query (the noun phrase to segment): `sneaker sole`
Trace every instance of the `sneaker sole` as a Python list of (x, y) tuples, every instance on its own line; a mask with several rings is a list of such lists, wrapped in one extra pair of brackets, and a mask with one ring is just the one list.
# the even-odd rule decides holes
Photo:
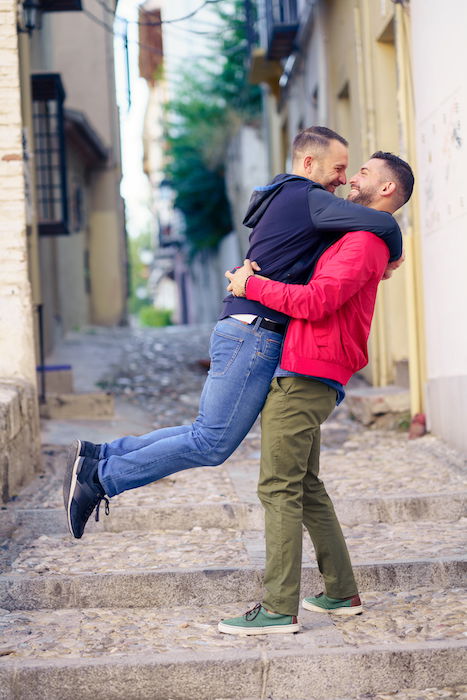
[(331, 614), (343, 616), (350, 616), (362, 614), (363, 610), (363, 606), (343, 607), (332, 609), (326, 609), (315, 605), (304, 600), (302, 602), (302, 607), (308, 611)]
[(229, 625), (219, 622), (218, 627), (219, 632), (235, 635), (244, 636), (274, 634), (298, 633), (300, 628), (298, 623), (296, 624), (271, 626), (265, 627), (241, 627)]
[(73, 532), (71, 520), (71, 505), (77, 480), (78, 473), (81, 462), (80, 449), (81, 451), (81, 442), (77, 440), (72, 443), (67, 458), (67, 464), (63, 487), (64, 503), (67, 515), (67, 522), (69, 530), (73, 537), (77, 538), (74, 532)]

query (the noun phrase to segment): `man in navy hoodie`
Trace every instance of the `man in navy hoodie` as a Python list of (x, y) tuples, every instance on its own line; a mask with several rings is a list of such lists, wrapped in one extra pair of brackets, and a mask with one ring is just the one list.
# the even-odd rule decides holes
[[(94, 510), (98, 519), (100, 501), (104, 500), (108, 511), (108, 498), (127, 490), (142, 486), (184, 469), (221, 464), (230, 456), (248, 432), (262, 409), (279, 357), (287, 316), (253, 301), (230, 296), (225, 299), (221, 315), (212, 333), (210, 350), (211, 366), (200, 400), (199, 415), (192, 424), (160, 429), (139, 437), (128, 436), (100, 445), (78, 440), (71, 445), (68, 456), (63, 490), (69, 528), (75, 539), (82, 536), (87, 521)], [(312, 127), (300, 133), (294, 140), (292, 174), (277, 175), (268, 186), (257, 188), (253, 194), (244, 223), (253, 229), (247, 257), (258, 262), (264, 275), (276, 281), (297, 284), (307, 283), (315, 264), (325, 249), (347, 232), (366, 230), (377, 235), (387, 244), (391, 261), (399, 259), (402, 252), (402, 236), (395, 219), (387, 212), (379, 212), (333, 196), (336, 187), (345, 183), (348, 162), (347, 141), (326, 127)]]
[[(312, 278), (306, 285), (286, 284), (257, 276), (248, 260), (234, 274), (226, 272), (233, 293), (264, 303), (287, 314), (290, 318), (280, 360), (261, 417), (262, 440), (258, 495), (265, 511), (266, 558), (263, 601), (243, 615), (219, 622), (219, 630), (224, 633), (242, 635), (288, 633), (297, 633), (302, 553), (303, 525), (307, 529), (315, 549), (317, 563), (324, 582), (325, 592), (305, 598), (301, 606), (314, 612), (339, 615), (353, 615), (362, 613), (362, 605), (344, 537), (331, 500), (319, 475), (320, 426), (344, 396), (344, 387), (352, 375), (368, 363), (367, 342), (374, 310), (379, 282), (388, 275), (388, 250), (382, 240), (369, 232), (363, 230), (342, 237), (325, 251), (319, 260)], [(349, 197), (376, 210), (394, 212), (410, 198), (414, 183), (413, 171), (406, 162), (391, 153), (375, 152), (350, 180), (351, 190)]]

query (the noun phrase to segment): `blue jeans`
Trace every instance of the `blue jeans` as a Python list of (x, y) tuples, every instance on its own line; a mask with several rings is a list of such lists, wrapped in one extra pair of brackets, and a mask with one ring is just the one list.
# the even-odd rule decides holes
[(259, 327), (259, 319), (250, 325), (229, 317), (218, 322), (212, 332), (210, 347), (211, 367), (200, 398), (199, 415), (191, 425), (180, 426), (160, 429), (139, 437), (127, 436), (102, 445), (99, 464), (99, 478), (108, 496), (112, 497), (124, 491), (142, 486), (182, 470), (200, 466), (214, 466), (223, 463), (236, 449), (248, 432), (262, 409), (279, 359), (282, 337), (279, 333)]

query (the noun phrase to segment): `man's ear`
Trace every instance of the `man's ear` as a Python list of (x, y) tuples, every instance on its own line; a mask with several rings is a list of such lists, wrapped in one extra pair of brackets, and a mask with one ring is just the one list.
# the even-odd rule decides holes
[(314, 160), (313, 156), (309, 155), (307, 155), (303, 160), (303, 164), (304, 170), (307, 174), (309, 173), (312, 167)]
[(380, 190), (380, 192), (381, 196), (385, 197), (392, 196), (394, 193), (396, 189), (396, 184), (392, 181), (386, 181), (382, 186)]

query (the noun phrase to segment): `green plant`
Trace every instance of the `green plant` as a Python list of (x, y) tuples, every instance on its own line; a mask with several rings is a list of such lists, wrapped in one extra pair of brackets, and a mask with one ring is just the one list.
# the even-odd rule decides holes
[(247, 27), (244, 0), (226, 0), (216, 5), (221, 24), (215, 39), (217, 45), (215, 60), (200, 60), (192, 64), (181, 76), (172, 101), (168, 106), (166, 117), (166, 133), (169, 159), (166, 174), (176, 192), (175, 205), (184, 215), (186, 224), (185, 233), (193, 252), (216, 246), (223, 237), (232, 230), (230, 207), (226, 192), (224, 167), (227, 145), (232, 134), (239, 124), (257, 119), (261, 108), (261, 95), (259, 87), (247, 83), (248, 57)]
[(140, 322), (143, 326), (152, 327), (160, 327), (167, 326), (172, 324), (171, 317), (171, 310), (157, 308), (147, 305), (140, 308), (138, 316)]
[(128, 307), (131, 314), (137, 315), (142, 307), (148, 305), (148, 301), (147, 296), (142, 298), (138, 294), (139, 290), (147, 288), (148, 269), (141, 259), (141, 251), (152, 249), (154, 245), (151, 232), (144, 232), (136, 237), (130, 237), (128, 241), (129, 265), (129, 296)]

